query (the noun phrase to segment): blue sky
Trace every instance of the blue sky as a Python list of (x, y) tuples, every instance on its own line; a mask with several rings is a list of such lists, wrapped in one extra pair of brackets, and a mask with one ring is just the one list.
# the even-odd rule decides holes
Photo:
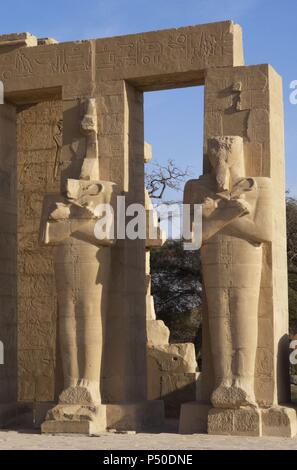
[[(297, 161), (296, 157), (297, 141), (297, 105), (290, 104), (289, 97), (291, 91), (289, 87), (290, 82), (297, 79), (297, 62), (295, 49), (297, 44), (297, 2), (293, 0), (109, 0), (52, 0), (48, 2), (40, 0), (16, 0), (9, 2), (1, 2), (1, 22), (0, 33), (28, 31), (40, 37), (50, 36), (62, 41), (118, 35), (232, 19), (243, 27), (246, 64), (271, 63), (283, 77), (285, 110), (287, 187), (297, 196)], [(193, 174), (198, 175), (201, 171), (203, 111), (203, 88), (190, 88), (161, 92), (145, 94), (145, 129), (146, 139), (153, 144), (154, 159), (160, 162), (164, 162), (171, 157), (181, 166), (191, 165)]]

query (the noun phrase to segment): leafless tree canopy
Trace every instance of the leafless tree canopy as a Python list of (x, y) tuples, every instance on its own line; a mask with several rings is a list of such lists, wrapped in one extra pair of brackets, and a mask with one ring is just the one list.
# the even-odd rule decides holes
[(181, 191), (182, 185), (191, 175), (188, 166), (184, 169), (178, 168), (173, 160), (168, 160), (167, 164), (164, 166), (158, 163), (153, 164), (149, 167), (153, 169), (145, 174), (145, 185), (150, 197), (153, 199), (161, 199), (164, 197), (164, 193), (167, 188), (172, 189), (177, 191)]

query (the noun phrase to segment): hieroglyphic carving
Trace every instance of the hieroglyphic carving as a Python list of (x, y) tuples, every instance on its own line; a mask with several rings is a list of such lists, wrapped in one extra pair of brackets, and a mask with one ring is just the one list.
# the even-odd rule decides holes
[(110, 69), (124, 67), (132, 67), (140, 64), (145, 65), (158, 64), (162, 53), (162, 44), (158, 41), (147, 41), (143, 39), (127, 42), (129, 43), (119, 43), (114, 47), (110, 49), (106, 44), (101, 49), (97, 50), (97, 67), (100, 69)]
[(138, 42), (138, 58), (140, 64), (146, 65), (159, 64), (161, 56), (162, 56), (163, 45), (158, 41), (152, 41), (148, 42), (144, 40), (142, 40)]
[[(57, 85), (62, 85), (60, 77), (66, 74), (92, 71), (92, 58), (96, 59), (96, 69), (108, 72), (116, 72), (117, 78), (126, 78), (122, 72), (127, 70), (132, 79), (135, 69), (154, 67), (157, 70), (168, 71), (176, 66), (186, 68), (195, 65), (201, 68), (208, 64), (219, 65), (231, 65), (232, 60), (234, 37), (234, 26), (229, 21), (208, 28), (202, 27), (191, 27), (165, 31), (113, 38), (98, 39), (93, 41), (75, 42), (74, 43), (38, 45), (38, 47), (24, 47), (0, 54), (0, 79), (7, 82), (6, 90), (13, 86), (13, 79), (21, 77), (27, 78), (44, 77), (47, 83), (50, 76), (57, 76)], [(35, 83), (33, 88), (39, 88), (40, 84)], [(95, 50), (95, 57), (92, 51), (93, 46)], [(84, 95), (89, 93), (84, 89)]]
[(86, 47), (79, 44), (66, 47), (52, 46), (54, 45), (35, 48), (31, 48), (18, 50), (14, 53), (0, 55), (0, 79), (7, 80), (14, 76), (19, 77), (27, 77), (31, 75), (54, 74), (59, 74), (88, 71), (91, 66), (91, 50), (90, 45), (86, 50)]
[(19, 50), (14, 54), (8, 54), (0, 55), (0, 79), (4, 81), (7, 80), (14, 75), (18, 77), (23, 77), (31, 75), (33, 72), (33, 68), (32, 61), (28, 58), (24, 52)]
[(61, 156), (63, 141), (63, 120), (59, 120), (55, 125), (55, 129), (53, 135), (56, 147), (56, 154), (54, 166), (53, 179), (56, 180), (59, 172), (59, 169), (61, 165)]
[(90, 52), (85, 56), (85, 50), (81, 50), (81, 48), (77, 46), (77, 47), (74, 46), (70, 51), (67, 49), (62, 49), (54, 58), (50, 63), (52, 73), (65, 73), (79, 71), (86, 71), (90, 69), (91, 63), (91, 59)]
[(183, 51), (185, 58), (187, 58), (192, 64), (195, 60), (195, 58), (200, 58), (205, 57), (216, 54), (216, 47), (218, 40), (216, 36), (212, 34), (202, 32), (196, 35), (188, 34), (179, 34), (176, 36), (171, 36), (168, 42), (168, 47), (175, 50)]
[(28, 107), (20, 107), (17, 114), (18, 155), (17, 176), (18, 207), (17, 230), (17, 303), (19, 328), (18, 335), (18, 394), (19, 400), (45, 401), (54, 399), (55, 382), (56, 318), (56, 296), (51, 248), (45, 252), (38, 244), (38, 234), (42, 209), (43, 197), (46, 192), (53, 192), (59, 189), (59, 179), (53, 181), (53, 171), (55, 156), (55, 143), (53, 137), (53, 123), (59, 122), (62, 117), (62, 104), (59, 100), (41, 103)]
[(221, 56), (224, 52), (228, 54), (228, 48), (230, 44), (229, 33), (227, 30), (218, 30), (213, 32), (209, 32), (202, 30), (190, 30), (183, 32), (177, 31), (168, 35), (164, 35), (156, 40), (140, 35), (139, 37), (130, 37), (128, 42), (104, 40), (103, 44), (100, 40), (97, 42), (96, 61), (98, 69), (112, 70), (122, 68), (128, 68), (142, 65), (161, 65), (164, 60), (168, 58), (181, 58), (185, 61), (191, 64), (202, 59), (216, 55)]
[(18, 51), (16, 55), (15, 67), (18, 75), (21, 75), (19, 76), (25, 75), (32, 74), (33, 70), (31, 61), (30, 60), (25, 54), (20, 51)]

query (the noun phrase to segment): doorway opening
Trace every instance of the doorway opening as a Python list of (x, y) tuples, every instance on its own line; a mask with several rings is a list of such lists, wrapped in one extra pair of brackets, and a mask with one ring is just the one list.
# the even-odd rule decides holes
[[(202, 294), (200, 256), (199, 251), (188, 251), (183, 249), (181, 229), (181, 214), (184, 186), (187, 181), (202, 174), (203, 156), (203, 111), (204, 87), (196, 86), (162, 91), (144, 93), (144, 140), (152, 146), (151, 159), (145, 166), (145, 185), (152, 202), (158, 213), (158, 218), (161, 228), (166, 231), (166, 241), (161, 247), (150, 249), (150, 259), (151, 293), (154, 299), (156, 319), (163, 321), (170, 331), (168, 358), (172, 352), (172, 362), (181, 360), (179, 353), (197, 360), (195, 367), (188, 370), (201, 371), (202, 327)], [(174, 406), (178, 401), (178, 389), (163, 397), (167, 416), (174, 417)], [(185, 384), (181, 392), (183, 402), (191, 399), (191, 394), (195, 393), (195, 381), (190, 385)], [(172, 206), (172, 211), (165, 209)]]

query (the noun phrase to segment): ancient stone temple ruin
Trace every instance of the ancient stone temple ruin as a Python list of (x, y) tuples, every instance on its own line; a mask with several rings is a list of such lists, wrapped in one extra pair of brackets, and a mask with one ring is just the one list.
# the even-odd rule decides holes
[[(49, 38), (39, 39), (27, 33), (0, 36), (0, 79), (4, 86), (5, 103), (0, 105), (0, 338), (4, 348), (4, 364), (0, 364), (0, 425), (8, 427), (17, 424), (40, 427), (43, 433), (98, 433), (107, 429), (130, 430), (163, 429), (165, 396), (191, 384), (198, 389), (191, 402), (182, 403), (179, 425), (180, 433), (208, 432), (215, 434), (292, 436), (296, 434), (296, 410), (290, 405), (285, 207), (282, 80), (270, 65), (244, 65), (241, 27), (229, 21), (126, 36), (62, 43)], [(163, 243), (159, 228), (157, 240), (108, 236), (99, 240), (96, 236), (97, 204), (108, 204), (119, 219), (117, 199), (124, 197), (126, 205), (141, 203), (146, 213), (153, 210), (144, 188), (144, 164), (150, 157), (150, 146), (144, 143), (143, 94), (147, 91), (184, 87), (204, 84), (205, 99), (203, 176), (186, 184), (184, 203), (202, 206), (202, 240), (201, 255), (204, 281), (203, 368), (197, 375), (193, 345), (168, 345), (168, 329), (154, 315), (150, 291), (149, 250)], [(197, 231), (193, 220), (193, 239)], [(177, 357), (176, 366), (168, 365)]]

